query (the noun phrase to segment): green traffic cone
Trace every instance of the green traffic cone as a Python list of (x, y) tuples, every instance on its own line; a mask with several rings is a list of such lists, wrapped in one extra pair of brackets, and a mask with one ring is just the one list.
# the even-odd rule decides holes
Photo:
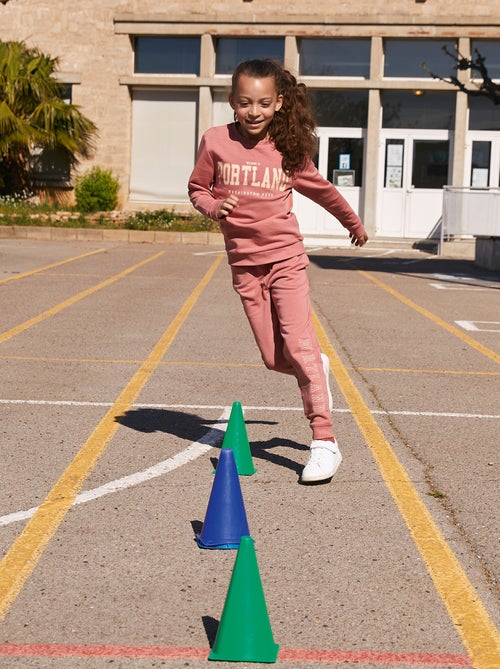
[(252, 475), (257, 471), (253, 463), (247, 434), (242, 407), (240, 402), (234, 402), (232, 407), (226, 432), (223, 441), (222, 448), (231, 448), (234, 453), (237, 470), (239, 475)]
[(214, 645), (209, 655), (208, 660), (276, 663), (279, 646), (274, 642), (258, 567), (253, 538), (244, 535), (241, 539)]

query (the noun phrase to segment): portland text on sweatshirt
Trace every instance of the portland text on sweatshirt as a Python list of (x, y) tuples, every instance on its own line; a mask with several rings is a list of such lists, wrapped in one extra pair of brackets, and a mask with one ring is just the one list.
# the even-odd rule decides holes
[(282, 169), (282, 156), (270, 139), (252, 140), (241, 135), (235, 123), (214, 127), (205, 133), (201, 141), (195, 166), (190, 178), (188, 188), (190, 199), (194, 207), (204, 215), (216, 221), (218, 208), (222, 201), (230, 195), (237, 196), (239, 203), (228, 216), (220, 220), (229, 263), (236, 265), (262, 265), (286, 259), (304, 252), (303, 239), (296, 216), (292, 211), (294, 189), (323, 207), (340, 221), (351, 233), (362, 234), (363, 226), (360, 219), (337, 189), (319, 173), (311, 159), (305, 161), (303, 168), (288, 176)]

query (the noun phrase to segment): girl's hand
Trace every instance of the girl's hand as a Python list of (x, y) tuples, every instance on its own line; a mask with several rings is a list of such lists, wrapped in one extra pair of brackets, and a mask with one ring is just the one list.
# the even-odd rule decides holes
[(237, 205), (239, 200), (236, 196), (232, 195), (223, 200), (220, 204), (217, 210), (217, 218), (219, 219), (223, 218), (232, 212)]
[(351, 244), (353, 244), (360, 247), (364, 245), (368, 240), (368, 237), (365, 231), (361, 235), (357, 236), (352, 233), (349, 233)]

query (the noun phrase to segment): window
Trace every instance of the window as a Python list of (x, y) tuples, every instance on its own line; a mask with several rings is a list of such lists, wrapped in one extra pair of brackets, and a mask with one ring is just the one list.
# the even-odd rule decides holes
[(413, 144), (412, 185), (414, 188), (435, 189), (441, 189), (448, 181), (449, 159), (449, 140), (415, 140)]
[(135, 39), (135, 66), (134, 71), (138, 73), (165, 74), (190, 74), (199, 75), (200, 63), (200, 37), (162, 37), (140, 36)]
[(252, 59), (271, 58), (283, 63), (284, 59), (284, 38), (244, 38), (222, 37), (217, 40), (216, 49), (216, 74), (231, 74), (236, 66), (241, 62), (245, 60)]
[(382, 123), (384, 128), (394, 128), (453, 129), (455, 116), (455, 93), (421, 91), (407, 91), (382, 91), (383, 117)]
[(315, 119), (318, 126), (329, 127), (361, 127), (366, 128), (368, 115), (368, 91), (349, 91), (309, 89), (309, 94)]
[(423, 65), (433, 72), (443, 77), (451, 76), (454, 72), (454, 60), (443, 51), (445, 46), (451, 53), (455, 54), (455, 41), (425, 40), (386, 39), (384, 43), (385, 56), (384, 67), (384, 77), (425, 78), (429, 76)]
[(198, 92), (193, 90), (134, 90), (132, 105), (132, 135), (131, 156), (130, 201), (149, 202), (184, 202), (186, 197), (186, 186), (194, 163), (197, 145)]
[[(477, 56), (476, 51), (485, 58), (485, 65), (488, 71), (489, 76), (493, 79), (500, 79), (500, 40), (471, 40), (471, 54), (473, 59)], [(473, 78), (480, 77), (479, 73), (474, 71), (470, 74)]]
[(369, 77), (370, 69), (370, 39), (321, 39), (303, 38), (300, 42), (300, 73), (305, 76), (324, 76)]
[(479, 130), (500, 131), (500, 110), (498, 105), (494, 105), (492, 101), (485, 97), (474, 97), (469, 97), (469, 130)]
[[(31, 159), (31, 171), (30, 175), (33, 185), (40, 187), (47, 186), (70, 187), (71, 173), (71, 157), (67, 150), (63, 148), (45, 148), (35, 147), (32, 152)], [(61, 84), (59, 96), (66, 103), (71, 105), (72, 99), (72, 86), (68, 84)]]
[(234, 113), (229, 104), (228, 97), (228, 89), (213, 89), (213, 125), (223, 125), (232, 122), (234, 119)]
[(471, 178), (470, 185), (473, 187), (486, 187), (489, 185), (490, 177), (491, 145), (491, 141), (473, 141), (472, 146), (471, 171)]
[(330, 137), (328, 147), (328, 179), (339, 186), (362, 186), (363, 166), (363, 156), (364, 144), (362, 138), (334, 138)]
[(70, 186), (71, 168), (70, 154), (62, 148), (58, 149), (40, 149), (34, 148), (31, 160), (31, 178), (34, 185), (38, 186), (42, 185), (51, 186)]

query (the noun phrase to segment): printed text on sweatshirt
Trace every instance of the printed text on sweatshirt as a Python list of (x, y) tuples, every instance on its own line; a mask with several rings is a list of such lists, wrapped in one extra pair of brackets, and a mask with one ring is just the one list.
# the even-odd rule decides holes
[(247, 139), (240, 134), (235, 123), (226, 125), (214, 127), (206, 132), (201, 141), (195, 166), (190, 178), (188, 189), (192, 205), (205, 216), (216, 219), (219, 204), (231, 194), (238, 198), (238, 204), (229, 216), (221, 220), (221, 228), (224, 235), (229, 263), (239, 265), (263, 265), (292, 257), (304, 252), (303, 240), (297, 219), (292, 210), (293, 201), (292, 188), (323, 207), (339, 220), (342, 225), (355, 235), (363, 230), (361, 220), (334, 186), (320, 175), (312, 160), (308, 159), (302, 169), (289, 176), (283, 172), (281, 163), (282, 157), (269, 139), (257, 140)]

